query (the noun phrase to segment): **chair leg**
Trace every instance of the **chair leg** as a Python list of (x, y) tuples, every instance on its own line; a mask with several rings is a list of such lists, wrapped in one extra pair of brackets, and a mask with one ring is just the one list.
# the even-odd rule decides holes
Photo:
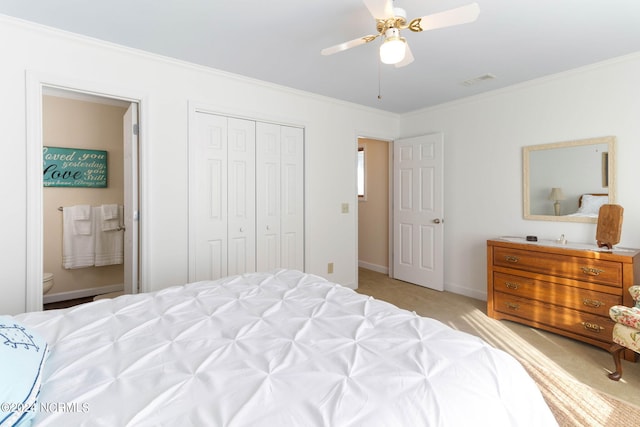
[(608, 376), (611, 380), (618, 381), (622, 375), (622, 371), (621, 354), (624, 349), (624, 347), (618, 344), (614, 344), (609, 350), (613, 357), (616, 371), (612, 373), (608, 374)]

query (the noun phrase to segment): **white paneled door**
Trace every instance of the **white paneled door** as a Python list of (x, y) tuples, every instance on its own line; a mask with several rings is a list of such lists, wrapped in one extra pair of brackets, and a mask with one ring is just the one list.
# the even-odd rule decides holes
[(223, 277), (227, 275), (227, 178), (227, 118), (211, 114), (197, 113), (195, 141), (192, 145), (193, 156), (192, 171), (196, 176), (190, 182), (191, 209), (193, 216), (190, 222), (192, 242), (196, 245), (192, 252), (194, 272), (191, 281), (207, 280)]
[(304, 148), (303, 129), (228, 117), (198, 111), (194, 113), (190, 143), (190, 245), (189, 281), (208, 280), (236, 274), (285, 268), (304, 270)]
[(257, 199), (257, 271), (267, 271), (277, 268), (304, 269), (303, 255), (304, 251), (304, 241), (303, 237), (304, 223), (303, 209), (304, 205), (304, 177), (303, 170), (304, 148), (303, 129), (266, 123), (257, 123), (256, 165)]
[(393, 223), (393, 277), (405, 281), (438, 290), (444, 290), (443, 275), (443, 157), (443, 135), (439, 133), (398, 140), (394, 142), (394, 171), (393, 180), (394, 184)]
[(227, 160), (228, 174), (227, 190), (228, 200), (228, 275), (238, 274), (256, 271), (256, 255), (255, 202), (256, 198), (255, 185), (255, 148), (256, 144), (255, 121), (228, 118), (228, 156)]
[(281, 260), (280, 267), (285, 268), (304, 271), (304, 132), (302, 128), (282, 126), (281, 181), (281, 193), (282, 197), (281, 206)]
[(138, 146), (138, 103), (131, 103), (123, 118), (124, 164), (124, 223), (125, 227), (124, 236), (124, 292), (128, 294), (138, 293), (139, 289), (138, 283), (139, 247), (138, 243), (139, 229), (139, 217)]
[(257, 271), (268, 271), (280, 265), (281, 257), (281, 222), (280, 218), (281, 210), (281, 126), (267, 123), (257, 123), (257, 138), (260, 142), (256, 152), (256, 166), (257, 190), (261, 193), (257, 200), (257, 248), (259, 253), (257, 267)]

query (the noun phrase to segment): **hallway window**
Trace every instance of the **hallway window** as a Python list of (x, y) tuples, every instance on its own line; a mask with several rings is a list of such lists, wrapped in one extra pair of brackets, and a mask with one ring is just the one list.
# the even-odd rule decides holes
[(359, 200), (365, 200), (365, 150), (363, 146), (358, 147), (357, 160), (357, 186), (358, 196)]

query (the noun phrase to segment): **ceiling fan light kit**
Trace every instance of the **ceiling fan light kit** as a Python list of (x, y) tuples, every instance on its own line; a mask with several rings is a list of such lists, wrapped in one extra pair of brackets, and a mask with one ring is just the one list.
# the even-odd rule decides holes
[(398, 29), (394, 28), (391, 28), (385, 31), (385, 39), (380, 48), (379, 52), (381, 61), (386, 64), (396, 64), (400, 62), (405, 58), (406, 52), (406, 39), (402, 38)]
[(393, 64), (397, 67), (403, 67), (413, 62), (414, 58), (406, 39), (400, 36), (400, 30), (408, 29), (414, 32), (420, 32), (472, 22), (477, 19), (480, 11), (478, 4), (474, 3), (445, 11), (413, 19), (408, 25), (404, 8), (393, 8), (393, 0), (363, 0), (366, 6), (375, 19), (377, 34), (365, 36), (321, 50), (321, 55), (329, 55), (371, 42), (381, 36), (385, 38), (380, 47), (380, 61), (386, 64)]

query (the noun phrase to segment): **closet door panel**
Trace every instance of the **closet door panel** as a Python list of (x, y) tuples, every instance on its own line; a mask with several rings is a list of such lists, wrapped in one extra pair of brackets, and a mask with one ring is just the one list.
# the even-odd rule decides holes
[[(226, 252), (226, 243), (221, 240), (209, 240), (207, 247), (207, 254), (208, 258), (207, 262), (208, 268), (208, 273), (202, 276), (203, 278), (196, 280), (207, 280), (204, 277), (213, 279), (223, 277), (227, 275), (226, 260), (227, 259)], [(226, 264), (222, 264), (224, 260)]]
[(228, 275), (235, 275), (255, 271), (255, 266), (248, 264), (254, 260), (254, 254), (248, 254), (249, 250), (249, 247), (254, 247), (253, 241), (245, 236), (241, 236), (234, 238), (230, 238), (228, 248)]
[(256, 268), (256, 249), (255, 212), (256, 208), (255, 195), (255, 121), (228, 118), (228, 156), (227, 160), (228, 168), (228, 237), (229, 241), (228, 256), (229, 275), (248, 272), (254, 272)]
[(304, 146), (303, 129), (232, 118), (197, 112), (194, 121), (196, 137), (190, 140), (190, 163), (194, 168), (190, 177), (190, 234), (190, 280), (206, 280), (259, 270), (266, 271), (281, 268), (304, 269)]
[(195, 144), (198, 178), (193, 184), (195, 217), (195, 224), (190, 225), (195, 228), (196, 241), (195, 246), (195, 275), (194, 280), (202, 280), (215, 279), (227, 275), (227, 185), (227, 118), (215, 115), (198, 112), (196, 118), (197, 136)]
[(281, 164), (281, 192), (282, 196), (281, 211), (281, 258), (281, 267), (292, 269), (304, 270), (304, 134), (303, 129), (286, 126), (282, 126), (281, 133), (282, 137)]
[(280, 125), (257, 123), (256, 160), (256, 173), (257, 181), (256, 202), (257, 216), (256, 220), (257, 234), (257, 271), (267, 271), (281, 267), (281, 188), (280, 184), (281, 176), (281, 146)]

